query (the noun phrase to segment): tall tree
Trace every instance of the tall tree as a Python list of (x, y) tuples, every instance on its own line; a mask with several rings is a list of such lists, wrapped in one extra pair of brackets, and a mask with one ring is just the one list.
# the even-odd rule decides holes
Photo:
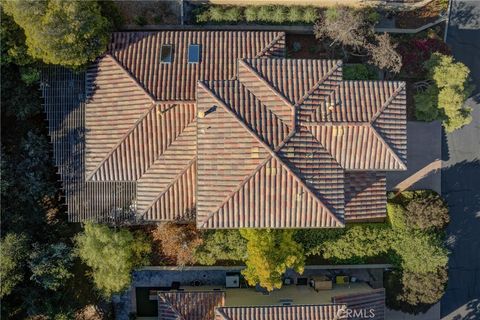
[(387, 33), (382, 33), (384, 34), (374, 36), (376, 42), (371, 43), (366, 46), (369, 53), (370, 58), (370, 62), (378, 67), (378, 68), (386, 70), (393, 73), (399, 73), (402, 67), (402, 58), (396, 50), (397, 44), (393, 42), (391, 38)]
[(241, 261), (245, 259), (246, 244), (246, 240), (241, 236), (239, 231), (234, 229), (230, 230), (214, 230), (208, 231), (203, 234), (203, 242), (195, 251), (195, 257), (199, 263), (207, 265), (212, 265), (221, 260), (230, 260)]
[[(445, 128), (447, 132), (451, 132), (463, 126), (468, 124), (472, 121), (471, 112), (471, 108), (465, 107), (464, 103), (472, 91), (472, 87), (469, 83), (469, 76), (470, 70), (463, 63), (454, 61), (453, 57), (435, 52), (425, 64), (428, 74), (429, 79), (432, 83), (426, 91), (415, 94), (415, 102), (417, 110), (416, 115), (419, 120), (429, 120), (436, 116), (438, 120), (442, 120)], [(432, 108), (432, 100), (437, 102), (438, 111)]]
[(42, 288), (55, 291), (64, 285), (66, 280), (67, 280), (73, 276), (70, 270), (73, 265), (73, 257), (71, 248), (62, 242), (49, 245), (44, 245), (34, 244), (33, 249), (29, 257), (29, 267), (32, 273), (30, 279), (39, 284)]
[(29, 54), (35, 58), (41, 59), (46, 63), (63, 65), (69, 67), (79, 67), (93, 60), (105, 51), (109, 39), (108, 35), (109, 23), (100, 13), (100, 9), (96, 1), (76, 1), (54, 0), (41, 1), (14, 0), (2, 2), (3, 7), (6, 13), (13, 17), (16, 23), (24, 30)]
[(247, 249), (246, 268), (242, 272), (249, 284), (254, 285), (258, 284), (269, 291), (282, 286), (282, 276), (290, 267), (300, 273), (303, 273), (305, 259), (302, 246), (293, 239), (294, 231), (290, 230), (275, 230), (241, 229), (240, 232), (243, 237), (247, 239)]
[(11, 293), (15, 286), (24, 279), (24, 262), (28, 254), (28, 243), (25, 235), (21, 234), (8, 233), (2, 240), (1, 238), (0, 247), (0, 299)]
[(128, 287), (131, 281), (131, 273), (134, 268), (143, 265), (148, 264), (148, 255), (151, 250), (150, 244), (142, 234), (135, 234), (125, 229), (114, 230), (105, 225), (94, 224), (89, 222), (84, 225), (84, 232), (76, 236), (76, 248), (79, 256), (85, 264), (92, 268), (92, 274), (94, 283), (104, 296), (107, 297)]
[(367, 44), (367, 38), (373, 34), (373, 23), (369, 20), (364, 11), (359, 10), (343, 6), (333, 7), (327, 9), (314, 26), (314, 33), (317, 39), (330, 39), (333, 44), (337, 43), (344, 46), (350, 46), (358, 50)]
[(202, 242), (200, 235), (194, 223), (179, 223), (169, 222), (158, 227), (153, 233), (153, 238), (160, 242), (163, 255), (176, 264), (182, 266), (195, 263), (196, 259), (194, 254), (196, 249)]

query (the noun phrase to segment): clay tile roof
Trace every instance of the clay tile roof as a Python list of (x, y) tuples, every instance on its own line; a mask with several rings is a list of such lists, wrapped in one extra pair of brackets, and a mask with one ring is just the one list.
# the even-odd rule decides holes
[(347, 308), (351, 313), (348, 319), (358, 320), (367, 318), (375, 320), (385, 320), (385, 288), (379, 288), (366, 293), (351, 294), (340, 296), (336, 296), (332, 298), (332, 303), (345, 304)]
[[(385, 217), (385, 171), (406, 169), (406, 130), (405, 83), (389, 81), (343, 81), (341, 60), (281, 59), (285, 52), (285, 36), (283, 32), (161, 31), (157, 32), (114, 32), (108, 52), (97, 60), (82, 77), (57, 69), (45, 75), (43, 88), (55, 155), (64, 186), (71, 221), (94, 219), (102, 221), (118, 217), (129, 217), (136, 222), (173, 220), (196, 209), (197, 225), (202, 228), (227, 228), (250, 227), (263, 228), (342, 227), (348, 221), (377, 221)], [(189, 44), (200, 44), (200, 63), (188, 63), (187, 58)], [(172, 45), (172, 60), (169, 64), (160, 61), (162, 45)]]
[(215, 308), (224, 305), (225, 297), (225, 291), (192, 291), (188, 292), (158, 292), (158, 319), (165, 320), (212, 320), (215, 316)]
[[(197, 80), (229, 80), (237, 75), (237, 59), (242, 58), (269, 57), (283, 57), (285, 46), (285, 32), (230, 31), (156, 31), (154, 32), (117, 32), (113, 34), (109, 49), (110, 54), (117, 59), (124, 68), (130, 72), (156, 100), (194, 100)], [(200, 63), (188, 63), (188, 47), (191, 43), (200, 45)], [(161, 45), (172, 45), (173, 54), (171, 63), (160, 63), (160, 56)]]
[(216, 309), (216, 316), (215, 320), (336, 320), (345, 319), (342, 312), (346, 306), (342, 304), (330, 304), (326, 305), (305, 305), (283, 306), (262, 306), (240, 307), (220, 307)]

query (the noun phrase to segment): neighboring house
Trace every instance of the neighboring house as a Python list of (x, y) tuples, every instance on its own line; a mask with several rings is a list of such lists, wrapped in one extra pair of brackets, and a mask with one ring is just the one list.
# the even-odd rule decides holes
[(229, 305), (225, 291), (206, 291), (158, 292), (158, 320), (165, 320), (329, 320), (352, 319), (368, 319), (377, 320), (384, 319), (385, 307), (385, 289), (377, 289), (366, 292), (347, 295), (339, 297), (332, 297), (332, 304), (309, 304), (293, 305), (286, 303), (284, 305), (238, 306)]
[(285, 34), (281, 32), (162, 31), (158, 32), (114, 32), (108, 51), (83, 75), (50, 68), (42, 80), (45, 104), (56, 160), (63, 183), (70, 221), (96, 220), (102, 222), (121, 220), (137, 223), (170, 221), (195, 211), (198, 228), (305, 228), (342, 227), (348, 222), (382, 221), (386, 214), (386, 192), (385, 171), (406, 170), (406, 103), (404, 82), (382, 81), (342, 81), (342, 61), (285, 59)]

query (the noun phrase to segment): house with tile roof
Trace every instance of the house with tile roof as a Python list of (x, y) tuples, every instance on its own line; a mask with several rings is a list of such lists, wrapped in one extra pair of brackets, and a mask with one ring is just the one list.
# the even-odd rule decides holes
[(385, 319), (385, 292), (383, 288), (358, 293), (348, 294), (332, 298), (332, 303), (314, 304), (293, 304), (285, 299), (280, 304), (274, 299), (269, 299), (274, 303), (266, 305), (259, 305), (255, 304), (246, 306), (235, 301), (232, 303), (227, 300), (228, 292), (221, 290), (212, 291), (204, 290), (174, 291), (157, 291), (158, 307), (158, 320), (318, 320), (367, 319), (380, 320)]
[(63, 184), (70, 221), (94, 220), (99, 222), (126, 221), (133, 223), (155, 223), (176, 220), (195, 212), (197, 227), (208, 229), (233, 228), (312, 228), (341, 227), (350, 222), (382, 221), (386, 215), (386, 171), (406, 170), (406, 91), (404, 82), (386, 81), (342, 81), (342, 61), (333, 60), (285, 59), (285, 32), (221, 31), (159, 31), (155, 32), (114, 32), (107, 52), (84, 73), (75, 73), (55, 67), (46, 71), (41, 80), (55, 159)]

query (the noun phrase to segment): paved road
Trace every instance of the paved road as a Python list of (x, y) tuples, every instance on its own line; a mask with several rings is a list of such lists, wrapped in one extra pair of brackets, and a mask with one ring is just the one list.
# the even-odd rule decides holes
[(442, 173), (442, 193), (447, 199), (451, 208), (451, 222), (448, 229), (448, 238), (452, 251), (449, 264), (449, 282), (446, 293), (441, 302), (441, 312), (443, 319), (466, 320), (480, 319), (480, 1), (453, 0), (447, 39), (457, 59), (468, 65), (472, 72), (472, 76), (477, 88), (473, 97), (466, 102), (473, 108), (474, 121), (468, 126), (445, 136), (442, 155), (445, 161)]

